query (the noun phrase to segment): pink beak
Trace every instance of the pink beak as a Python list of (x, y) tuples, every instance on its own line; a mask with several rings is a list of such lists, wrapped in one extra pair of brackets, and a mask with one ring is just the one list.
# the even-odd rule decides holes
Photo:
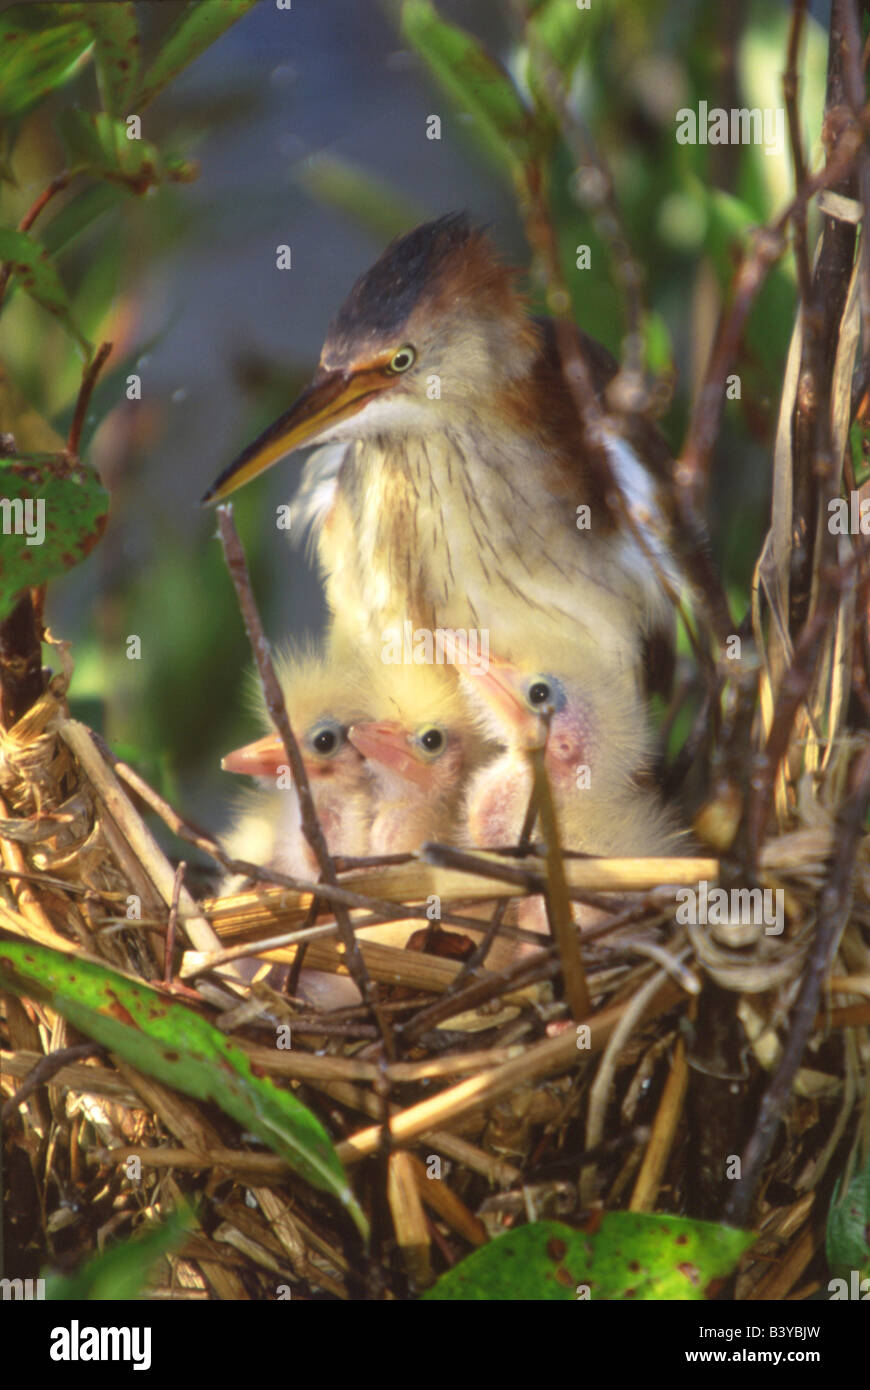
[(283, 743), (277, 735), (272, 734), (232, 751), (222, 758), (221, 766), (224, 771), (258, 777), (273, 777), (277, 775), (279, 767), (287, 766), (287, 756)]
[(352, 725), (348, 732), (349, 740), (365, 758), (375, 761), (404, 779), (424, 788), (430, 788), (432, 781), (432, 770), (417, 758), (409, 745), (407, 731), (396, 722), (371, 722)]
[(544, 725), (542, 719), (528, 708), (520, 694), (522, 676), (518, 668), (508, 663), (491, 658), (487, 670), (476, 670), (462, 673), (464, 678), (489, 707), (497, 720), (505, 725), (512, 736), (510, 740), (526, 747), (542, 746), (544, 739)]

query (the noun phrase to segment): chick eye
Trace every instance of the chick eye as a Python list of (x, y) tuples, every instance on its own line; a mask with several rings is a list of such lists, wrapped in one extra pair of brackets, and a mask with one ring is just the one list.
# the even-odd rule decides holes
[(413, 365), (416, 359), (416, 353), (414, 348), (410, 345), (404, 345), (396, 351), (387, 366), (386, 370), (391, 373), (398, 374), (405, 372)]
[(442, 752), (446, 745), (446, 735), (441, 729), (435, 726), (428, 726), (419, 731), (416, 736), (416, 741), (422, 750), (431, 757), (436, 757)]
[(549, 707), (554, 713), (562, 709), (565, 703), (565, 694), (560, 682), (549, 676), (535, 676), (529, 682), (526, 689), (526, 700), (530, 707), (537, 712), (545, 710)]
[(330, 720), (324, 720), (313, 727), (309, 733), (308, 741), (312, 750), (322, 757), (328, 758), (334, 755), (343, 744), (345, 737), (343, 728), (337, 722)]

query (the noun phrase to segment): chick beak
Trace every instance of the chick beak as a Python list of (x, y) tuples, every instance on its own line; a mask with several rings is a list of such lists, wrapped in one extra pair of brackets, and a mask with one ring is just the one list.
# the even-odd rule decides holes
[(364, 757), (378, 763), (407, 781), (423, 788), (430, 788), (432, 781), (432, 770), (415, 756), (408, 743), (407, 732), (400, 724), (392, 722), (354, 724), (348, 731), (348, 739)]
[(277, 735), (272, 734), (230, 752), (221, 759), (221, 767), (224, 771), (258, 777), (275, 777), (280, 767), (286, 767), (288, 763), (287, 755), (282, 741)]
[(487, 669), (474, 669), (467, 678), (479, 696), (489, 708), (498, 724), (506, 729), (508, 742), (525, 748), (542, 747), (546, 740), (546, 726), (544, 720), (529, 709), (521, 693), (522, 677), (517, 667), (490, 658)]
[(382, 363), (355, 370), (328, 370), (321, 368), (290, 409), (271, 425), (228, 466), (202, 498), (201, 506), (221, 500), (292, 451), (313, 441), (324, 431), (358, 412), (376, 395), (393, 384), (392, 378), (384, 375)]

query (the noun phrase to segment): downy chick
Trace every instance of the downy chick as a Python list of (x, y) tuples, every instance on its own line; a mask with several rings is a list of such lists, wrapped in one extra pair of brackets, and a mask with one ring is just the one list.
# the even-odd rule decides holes
[(631, 692), (598, 675), (592, 666), (573, 671), (567, 663), (571, 651), (542, 648), (511, 661), (491, 658), (487, 672), (462, 675), (462, 685), (477, 709), (485, 730), (505, 745), (505, 751), (473, 775), (466, 798), (466, 823), (471, 840), (482, 847), (517, 843), (530, 796), (532, 775), (526, 750), (542, 743), (546, 732), (543, 716), (550, 713), (545, 762), (559, 823), (563, 848), (601, 855), (626, 856), (676, 853), (681, 837), (673, 817), (642, 779), (649, 759), (649, 742), (640, 702)]
[(370, 764), (375, 789), (369, 851), (372, 855), (416, 851), (425, 840), (455, 841), (461, 837), (463, 788), (470, 773), (479, 765), (484, 745), (473, 715), (459, 688), (452, 668), (411, 664), (376, 664), (370, 669), (371, 701), (377, 720), (354, 723), (348, 732), (351, 743)]
[[(332, 856), (355, 856), (367, 854), (371, 817), (371, 777), (364, 758), (346, 738), (349, 725), (368, 711), (360, 670), (351, 661), (285, 652), (276, 657), (275, 665), (292, 728), (299, 743), (318, 817)], [(299, 802), (282, 741), (274, 731), (222, 758), (223, 770), (256, 777), (260, 785), (244, 794), (236, 823), (222, 840), (229, 855), (306, 880), (319, 878), (317, 862), (302, 830)], [(351, 981), (322, 971), (302, 970), (298, 991), (308, 1002), (328, 1009), (356, 1003), (359, 997)], [(239, 892), (246, 879), (231, 875), (222, 886), (223, 893)], [(270, 725), (258, 684), (255, 703), (262, 723)], [(249, 979), (263, 971), (259, 962), (241, 962)]]
[[(293, 730), (299, 743), (317, 813), (332, 856), (366, 854), (371, 816), (371, 777), (364, 758), (347, 739), (348, 726), (368, 709), (360, 670), (349, 663), (329, 660), (317, 655), (296, 655), (286, 652), (276, 658), (276, 670)], [(273, 731), (254, 742), (230, 752), (222, 760), (223, 770), (257, 778), (261, 787), (246, 796), (242, 817), (224, 840), (229, 853), (308, 880), (320, 872), (302, 830), (298, 798), (281, 738)], [(257, 687), (257, 706), (263, 723), (270, 724)]]

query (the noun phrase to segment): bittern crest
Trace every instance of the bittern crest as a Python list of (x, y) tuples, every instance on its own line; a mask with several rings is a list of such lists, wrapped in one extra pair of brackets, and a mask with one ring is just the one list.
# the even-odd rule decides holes
[[(552, 324), (530, 317), (511, 270), (501, 263), (488, 237), (460, 214), (450, 214), (397, 238), (355, 285), (328, 331), (315, 376), (296, 402), (225, 470), (203, 501), (219, 500), (297, 447), (334, 441), (345, 446), (318, 543), (337, 635), (381, 641), (384, 629), (400, 623), (490, 630), (494, 647), (516, 648), (530, 625), (583, 645), (614, 671), (637, 672), (643, 640), (654, 627), (670, 625), (670, 610), (647, 554), (610, 502), (609, 489), (585, 456), (576, 409), (563, 375)], [(630, 445), (614, 433), (606, 445), (612, 471), (628, 500), (650, 506), (653, 482)], [(617, 368), (607, 351), (578, 332), (577, 346), (600, 393)]]

